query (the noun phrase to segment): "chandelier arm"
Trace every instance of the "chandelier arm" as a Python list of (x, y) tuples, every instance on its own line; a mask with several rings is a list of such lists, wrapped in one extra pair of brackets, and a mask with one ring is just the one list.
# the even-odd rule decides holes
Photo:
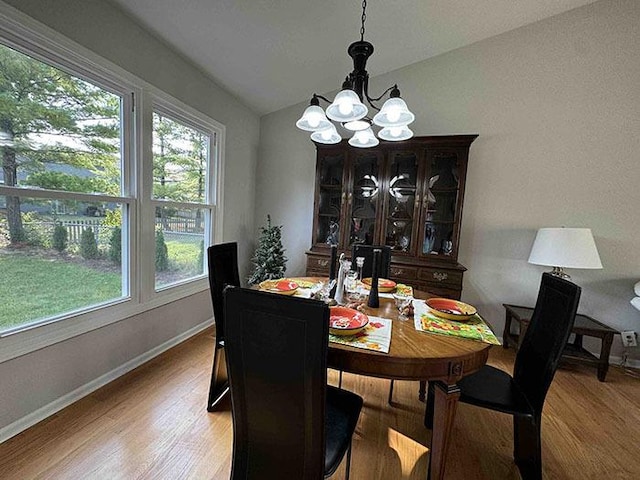
[(368, 93), (369, 92), (365, 92), (366, 94), (367, 99), (371, 104), (371, 101), (377, 102), (375, 101), (380, 101), (384, 96), (395, 88), (397, 88), (397, 85), (394, 85), (385, 90), (379, 97), (375, 98), (369, 98)]
[(330, 104), (332, 103), (332, 101), (321, 95), (315, 94), (314, 92), (314, 97), (317, 98), (321, 99)]

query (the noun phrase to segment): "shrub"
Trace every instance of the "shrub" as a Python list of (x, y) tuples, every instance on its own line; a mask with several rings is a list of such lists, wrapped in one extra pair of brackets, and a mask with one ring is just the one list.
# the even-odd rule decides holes
[(121, 227), (114, 227), (112, 231), (109, 243), (109, 257), (114, 263), (119, 264), (121, 263)]
[(80, 252), (83, 258), (88, 259), (93, 259), (98, 258), (99, 254), (97, 243), (93, 230), (90, 226), (86, 229), (82, 231), (81, 237), (80, 248)]
[(51, 237), (51, 230), (47, 231), (47, 227), (44, 225), (36, 212), (26, 212), (21, 214), (22, 218), (23, 228), (21, 234), (16, 236), (27, 244), (31, 246), (41, 247), (46, 245)]
[(155, 263), (156, 271), (165, 271), (168, 269), (169, 265), (168, 251), (161, 228), (157, 228), (155, 235)]
[(58, 252), (62, 252), (66, 250), (68, 243), (68, 233), (66, 227), (60, 224), (56, 224), (54, 228), (53, 235), (52, 244), (53, 248), (57, 250)]

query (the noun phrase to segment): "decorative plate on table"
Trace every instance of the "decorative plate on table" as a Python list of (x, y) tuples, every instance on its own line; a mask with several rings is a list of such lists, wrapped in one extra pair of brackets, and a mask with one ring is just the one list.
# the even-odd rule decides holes
[(259, 284), (259, 290), (266, 291), (272, 293), (276, 293), (286, 295), (291, 295), (295, 294), (297, 290), (299, 285), (295, 282), (291, 280), (287, 279), (273, 279), (271, 280), (265, 280)]
[[(388, 279), (380, 278), (378, 280), (378, 290), (383, 293), (392, 292), (396, 287), (396, 282)], [(361, 280), (365, 285), (365, 287), (369, 289), (371, 286), (372, 278), (368, 277)]]
[(451, 299), (443, 298), (430, 298), (425, 302), (433, 314), (439, 317), (456, 321), (465, 321), (469, 319), (478, 312), (476, 308), (468, 304)]
[(360, 332), (366, 327), (369, 322), (369, 320), (366, 314), (350, 308), (339, 306), (330, 307), (330, 317), (329, 330), (331, 334), (341, 336), (354, 335)]
[(318, 282), (310, 281), (312, 280), (300, 279), (295, 280), (288, 279), (284, 279), (287, 280), (292, 281), (295, 283), (297, 283), (299, 288), (306, 288), (306, 289), (314, 287)]

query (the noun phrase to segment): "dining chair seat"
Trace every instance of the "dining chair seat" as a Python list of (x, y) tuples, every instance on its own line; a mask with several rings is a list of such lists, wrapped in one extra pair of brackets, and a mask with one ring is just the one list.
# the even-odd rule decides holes
[[(513, 415), (534, 415), (535, 411), (524, 394), (509, 374), (490, 365), (486, 365), (475, 374), (463, 378), (457, 383), (461, 390), (460, 401), (466, 403)], [(465, 392), (473, 392), (473, 395), (465, 394)]]
[[(363, 403), (362, 398), (348, 391), (328, 385), (327, 390), (325, 420), (325, 477), (332, 476), (340, 464), (345, 454), (350, 455), (350, 447), (352, 433), (355, 429)], [(350, 464), (349, 458), (346, 464)]]

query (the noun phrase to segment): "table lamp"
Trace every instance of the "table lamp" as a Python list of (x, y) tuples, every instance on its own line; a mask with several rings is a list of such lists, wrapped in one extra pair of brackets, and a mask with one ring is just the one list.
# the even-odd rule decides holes
[(542, 228), (538, 230), (529, 256), (528, 263), (553, 267), (551, 274), (569, 280), (571, 276), (564, 272), (563, 268), (596, 269), (603, 268), (595, 243), (593, 236), (589, 228)]

